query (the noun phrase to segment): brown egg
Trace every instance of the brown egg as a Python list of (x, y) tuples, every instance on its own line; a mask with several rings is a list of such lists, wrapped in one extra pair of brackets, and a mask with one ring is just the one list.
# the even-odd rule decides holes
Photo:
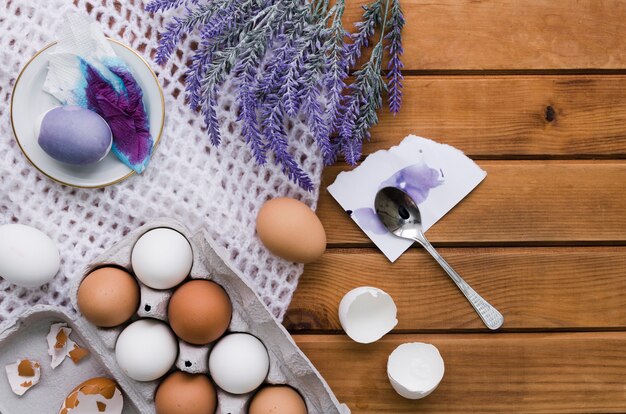
[(121, 269), (113, 267), (103, 267), (92, 272), (84, 279), (79, 287), (77, 298), (79, 310), (90, 322), (99, 327), (112, 327), (117, 326), (129, 320), (137, 310), (140, 300), (140, 294), (137, 282), (129, 273)]
[(216, 340), (224, 334), (228, 327), (232, 316), (232, 305), (230, 299), (222, 287), (213, 282), (205, 280), (192, 280), (179, 287), (171, 297), (168, 307), (168, 318), (171, 327), (179, 338), (189, 343), (196, 345), (207, 344)]
[(263, 243), (273, 254), (290, 261), (301, 263), (308, 263), (316, 260), (324, 253), (326, 246), (326, 235), (323, 227), (318, 217), (307, 205), (297, 200), (288, 198), (276, 198), (264, 203), (257, 216), (256, 227), (259, 237)]
[(275, 386), (268, 386), (263, 388), (255, 395), (251, 401), (248, 414), (307, 414), (307, 410), (306, 405), (303, 399), (297, 391), (290, 387), (285, 385), (277, 385)]
[(215, 388), (207, 376), (200, 374), (192, 374), (176, 371), (169, 375), (160, 385), (157, 390), (155, 398), (155, 406), (157, 414), (214, 414), (217, 406), (217, 397)]

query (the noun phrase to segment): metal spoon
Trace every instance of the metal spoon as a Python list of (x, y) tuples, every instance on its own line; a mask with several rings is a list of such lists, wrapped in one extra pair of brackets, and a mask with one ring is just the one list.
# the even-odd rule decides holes
[(421, 215), (418, 207), (411, 197), (403, 191), (394, 187), (385, 187), (376, 193), (375, 204), (375, 209), (378, 216), (384, 225), (390, 232), (399, 237), (416, 241), (422, 245), (433, 257), (447, 273), (471, 304), (487, 327), (492, 330), (500, 328), (504, 321), (503, 315), (472, 289), (437, 252), (424, 235), (421, 224)]

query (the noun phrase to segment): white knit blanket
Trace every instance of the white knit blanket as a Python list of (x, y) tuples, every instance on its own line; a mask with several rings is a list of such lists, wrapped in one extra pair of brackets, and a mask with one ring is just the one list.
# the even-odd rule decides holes
[[(39, 228), (57, 242), (62, 256), (62, 270), (50, 284), (40, 289), (20, 289), (0, 279), (0, 328), (9, 324), (23, 310), (37, 303), (52, 304), (71, 310), (68, 279), (75, 276), (97, 255), (113, 245), (132, 229), (157, 217), (171, 217), (185, 224), (192, 231), (204, 229), (231, 254), (228, 261), (248, 278), (275, 315), (281, 320), (288, 306), (302, 270), (302, 266), (286, 262), (268, 253), (255, 234), (255, 220), (258, 209), (268, 199), (280, 196), (296, 197), (315, 209), (322, 165), (321, 157), (307, 129), (299, 119), (289, 126), (291, 149), (315, 183), (316, 192), (308, 193), (289, 181), (272, 162), (262, 168), (255, 165), (237, 123), (231, 88), (226, 85), (219, 101), (218, 115), (223, 141), (219, 148), (212, 147), (202, 129), (202, 117), (185, 105), (184, 86), (181, 78), (193, 39), (187, 39), (181, 46), (182, 54), (175, 55), (165, 67), (159, 67), (152, 63), (159, 30), (163, 28), (164, 17), (151, 15), (143, 10), (144, 0), (0, 0), (0, 89), (0, 225), (18, 222)], [(146, 172), (111, 187), (95, 190), (67, 188), (49, 180), (30, 165), (16, 143), (11, 129), (9, 105), (12, 88), (20, 70), (37, 51), (55, 39), (55, 34), (64, 14), (75, 9), (85, 12), (100, 22), (106, 35), (119, 40), (137, 50), (152, 64), (164, 89), (166, 108), (165, 127), (161, 141)]]

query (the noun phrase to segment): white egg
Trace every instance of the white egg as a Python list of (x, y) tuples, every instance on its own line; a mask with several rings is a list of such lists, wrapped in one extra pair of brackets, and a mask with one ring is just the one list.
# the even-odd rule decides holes
[(408, 399), (420, 399), (425, 397), (434, 391), (442, 379), (444, 374), (445, 368), (443, 359), (438, 350), (434, 345), (423, 343), (406, 343), (397, 347), (388, 358), (387, 371), (390, 382), (395, 391), (402, 396)]
[(18, 224), (0, 225), (0, 276), (9, 282), (19, 286), (31, 288), (40, 286), (51, 281), (57, 273), (60, 267), (60, 257), (58, 248), (48, 236), (39, 230), (29, 226)]
[(371, 343), (377, 341), (394, 328), (398, 322), (396, 318), (397, 312), (397, 308), (393, 300), (390, 295), (380, 289), (372, 287), (360, 287), (352, 290), (345, 295), (340, 302), (339, 311), (339, 317), (342, 327), (348, 336), (355, 341), (361, 343)]
[(158, 228), (150, 231), (141, 236), (133, 248), (131, 260), (133, 269), (138, 279), (147, 286), (156, 289), (169, 289), (181, 283), (189, 274), (193, 263), (193, 254), (191, 246), (187, 239), (180, 233), (172, 229), (166, 228)]
[(261, 341), (252, 335), (241, 333), (234, 333), (224, 337), (212, 348), (209, 358), (209, 368), (211, 376), (217, 385), (223, 390), (233, 394), (243, 394), (253, 391), (263, 383), (269, 371), (269, 356), (267, 350)]
[(151, 381), (159, 378), (166, 374), (175, 362), (178, 352), (178, 346), (176, 338), (170, 328), (164, 323), (154, 319), (140, 319), (124, 329), (118, 338), (115, 348), (115, 353), (118, 364), (124, 373), (136, 381)]

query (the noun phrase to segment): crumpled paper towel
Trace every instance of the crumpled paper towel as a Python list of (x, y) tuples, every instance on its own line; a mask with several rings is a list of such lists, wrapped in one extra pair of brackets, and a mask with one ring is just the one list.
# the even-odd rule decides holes
[(64, 23), (61, 28), (54, 51), (49, 53), (49, 63), (47, 75), (42, 89), (56, 98), (64, 105), (78, 105), (87, 108), (87, 99), (84, 93), (85, 86), (79, 83), (84, 81), (84, 75), (80, 60), (83, 60), (97, 69), (112, 85), (118, 91), (123, 89), (123, 82), (107, 68), (108, 66), (119, 65), (127, 68), (126, 63), (116, 55), (110, 44), (106, 39), (99, 24), (78, 13), (71, 13), (64, 17)]
[(328, 188), (329, 192), (350, 215), (357, 224), (385, 255), (392, 263), (412, 245), (412, 241), (397, 237), (387, 231), (375, 214), (374, 205), (375, 196), (378, 190), (384, 187), (393, 186), (400, 188), (410, 194), (420, 209), (424, 233), (473, 190), (486, 176), (486, 172), (456, 148), (421, 137), (410, 135), (397, 146), (371, 154), (354, 170), (340, 173), (334, 182)]

